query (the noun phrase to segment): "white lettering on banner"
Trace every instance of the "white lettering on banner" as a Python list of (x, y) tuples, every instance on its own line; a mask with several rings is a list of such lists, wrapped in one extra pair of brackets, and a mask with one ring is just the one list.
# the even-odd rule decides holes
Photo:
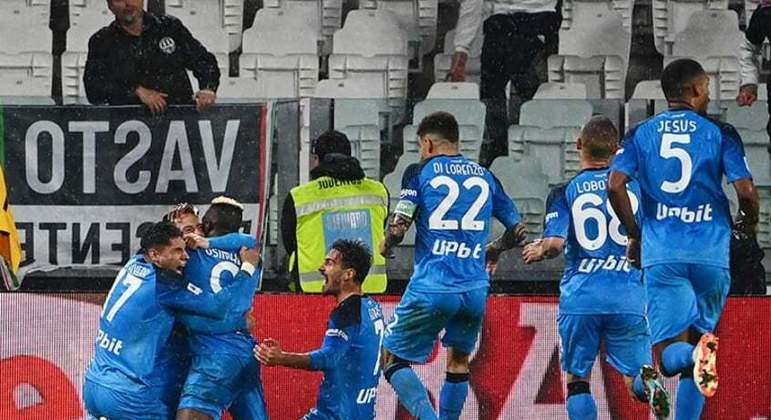
[(240, 121), (238, 120), (227, 120), (221, 155), (218, 162), (214, 145), (214, 139), (211, 121), (207, 120), (202, 120), (198, 122), (207, 169), (212, 191), (219, 192), (224, 192), (226, 189), (231, 167)]
[[(28, 128), (25, 138), (25, 155), (27, 156), (26, 175), (26, 180), (31, 189), (40, 194), (50, 194), (60, 189), (64, 183), (65, 171), (64, 152), (65, 148), (63, 131), (57, 124), (51, 121), (43, 120), (34, 123)], [(40, 138), (42, 133), (47, 133), (51, 139), (51, 178), (46, 182), (41, 180), (38, 164), (40, 156), (39, 153), (39, 146)]]
[(656, 216), (657, 220), (663, 220), (667, 218), (678, 218), (683, 222), (688, 224), (693, 223), (713, 221), (712, 212), (712, 208), (710, 203), (699, 205), (696, 210), (686, 207), (675, 207), (671, 208), (661, 203), (657, 203), (657, 209)]
[(109, 123), (105, 121), (70, 121), (68, 127), (70, 132), (79, 132), (83, 134), (83, 192), (89, 194), (95, 193), (95, 170), (96, 164), (95, 160), (96, 152), (96, 133), (101, 132), (107, 132), (109, 129)]
[(141, 160), (151, 147), (152, 137), (151, 131), (142, 121), (130, 120), (121, 124), (117, 129), (115, 133), (115, 144), (126, 144), (128, 133), (137, 132), (139, 140), (136, 146), (128, 153), (119, 160), (114, 169), (114, 180), (118, 188), (125, 193), (130, 194), (135, 194), (144, 191), (149, 185), (151, 176), (150, 171), (144, 170), (139, 171), (136, 181), (132, 182), (128, 181), (127, 174), (129, 168)]
[[(168, 192), (168, 188), (170, 181), (177, 180), (184, 181), (187, 192), (198, 192), (198, 186), (196, 178), (188, 139), (184, 121), (171, 121), (169, 127), (160, 166), (158, 178), (156, 185), (156, 192), (164, 193)], [(179, 153), (182, 169), (173, 171), (172, 166), (177, 151)]]

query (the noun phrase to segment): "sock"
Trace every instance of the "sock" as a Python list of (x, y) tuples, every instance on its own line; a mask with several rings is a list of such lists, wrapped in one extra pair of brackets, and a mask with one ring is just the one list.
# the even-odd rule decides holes
[(677, 342), (667, 346), (661, 353), (661, 372), (664, 376), (671, 377), (688, 369), (693, 367), (693, 355), (694, 346), (688, 343), (682, 342)]
[(640, 374), (635, 376), (632, 388), (633, 393), (638, 400), (642, 402), (648, 402), (649, 399), (645, 392), (645, 387), (642, 379)]
[(597, 419), (597, 409), (596, 404), (590, 392), (589, 383), (583, 381), (573, 382), (568, 384), (567, 412), (570, 420), (593, 420)]
[(676, 399), (676, 420), (699, 420), (705, 403), (705, 398), (698, 389), (692, 377), (683, 375), (680, 379)]
[(447, 372), (445, 380), (440, 393), (439, 414), (439, 419), (455, 420), (459, 420), (469, 389), (469, 373), (453, 373)]
[(388, 367), (384, 373), (384, 375), (393, 388), (401, 402), (413, 416), (420, 420), (432, 420), (437, 419), (434, 409), (429, 400), (427, 391), (414, 371), (406, 364), (395, 364)]

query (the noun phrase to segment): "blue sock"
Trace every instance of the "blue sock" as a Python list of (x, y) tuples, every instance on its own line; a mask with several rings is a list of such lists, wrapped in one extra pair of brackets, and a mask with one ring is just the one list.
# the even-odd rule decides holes
[(440, 405), (439, 418), (443, 420), (459, 420), (464, 404), (468, 394), (469, 386), (469, 373), (452, 373), (448, 372), (446, 379), (441, 389), (439, 407)]
[(389, 367), (384, 373), (387, 380), (391, 385), (396, 393), (400, 401), (414, 417), (420, 420), (432, 420), (437, 419), (434, 409), (429, 400), (427, 391), (414, 371), (407, 364), (396, 364)]
[(693, 367), (693, 355), (694, 346), (688, 343), (682, 342), (677, 342), (667, 346), (661, 353), (661, 372), (666, 376), (674, 376), (689, 368)]
[(596, 403), (591, 395), (588, 382), (580, 381), (568, 383), (568, 390), (567, 409), (569, 420), (597, 420), (597, 410)]
[(645, 392), (645, 387), (642, 379), (640, 374), (635, 376), (632, 388), (633, 393), (637, 398), (639, 400), (643, 402), (648, 402), (648, 397)]
[(692, 377), (681, 376), (676, 397), (676, 420), (699, 420), (705, 403), (705, 397), (698, 389)]

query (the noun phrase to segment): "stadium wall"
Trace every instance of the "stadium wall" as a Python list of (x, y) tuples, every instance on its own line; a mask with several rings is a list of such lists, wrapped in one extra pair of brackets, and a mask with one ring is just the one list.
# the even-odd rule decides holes
[[(0, 297), (0, 334), (0, 419), (75, 419), (84, 417), (80, 395), (84, 369), (92, 355), (97, 322), (105, 294), (72, 293), (68, 294), (2, 293)], [(463, 419), (564, 419), (565, 381), (558, 364), (558, 338), (556, 329), (557, 297), (491, 296), (479, 347), (472, 356), (472, 389), (463, 415)], [(704, 419), (758, 420), (771, 418), (771, 365), (768, 354), (771, 343), (771, 297), (732, 298), (719, 325), (721, 386), (716, 396), (708, 401)], [(335, 304), (331, 298), (293, 295), (259, 295), (254, 300), (257, 336), (276, 338), (287, 351), (309, 351), (321, 343), (328, 314)], [(263, 379), (270, 411), (273, 419), (296, 419), (313, 406), (321, 374), (278, 368), (264, 368)], [(593, 372), (593, 393), (597, 399), (601, 419), (643, 419), (648, 417), (646, 407), (636, 403), (626, 394), (621, 377), (604, 362), (596, 365)], [(437, 397), (444, 375), (445, 352), (437, 347), (426, 365), (416, 369), (426, 382), (433, 397)], [(377, 407), (379, 419), (405, 419), (409, 417), (396, 404), (395, 398), (385, 381), (381, 381)], [(398, 302), (398, 296), (378, 297), (388, 317)], [(676, 382), (668, 380), (668, 389), (676, 390)]]

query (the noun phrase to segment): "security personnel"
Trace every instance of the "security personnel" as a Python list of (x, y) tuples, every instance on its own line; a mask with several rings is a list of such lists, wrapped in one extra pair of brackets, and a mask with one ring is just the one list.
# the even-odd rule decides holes
[[(312, 144), (311, 181), (292, 189), (283, 206), (281, 222), (282, 237), (287, 253), (291, 254), (290, 263), (291, 271), (296, 274), (303, 292), (318, 293), (322, 291), (325, 278), (317, 271), (332, 244), (338, 239), (354, 239), (362, 241), (372, 250), (384, 239), (384, 227), (388, 212), (388, 191), (382, 183), (366, 177), (357, 159), (351, 157), (351, 145), (345, 134), (332, 130), (321, 135)], [(385, 258), (378, 254), (373, 257), (373, 264), (362, 286), (364, 293), (380, 293), (385, 291), (387, 283)]]
[(17, 231), (9, 204), (7, 193), (6, 184), (2, 167), (0, 165), (0, 289), (9, 290), (14, 290), (19, 288), (21, 284), (20, 280), (16, 277), (21, 261), (21, 249)]
[[(195, 104), (199, 111), (215, 104), (220, 73), (215, 56), (194, 38), (180, 20), (171, 16), (156, 16), (143, 10), (145, 0), (107, 0), (108, 7), (115, 16), (115, 21), (95, 33), (89, 40), (88, 53), (84, 76), (84, 85), (89, 102), (96, 104), (120, 105), (143, 104), (155, 114), (164, 112), (168, 104)], [(200, 89), (194, 96), (186, 70), (191, 70), (199, 83)]]

